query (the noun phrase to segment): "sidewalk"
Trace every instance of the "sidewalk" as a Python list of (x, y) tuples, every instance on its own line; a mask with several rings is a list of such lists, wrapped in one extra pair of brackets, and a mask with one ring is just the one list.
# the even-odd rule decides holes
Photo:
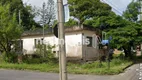
[[(141, 80), (139, 79), (140, 76), (139, 75), (140, 75), (140, 64), (135, 64), (125, 70), (125, 72), (118, 75), (114, 75), (114, 76), (112, 76), (111, 80)], [(141, 79), (142, 80), (142, 79)]]

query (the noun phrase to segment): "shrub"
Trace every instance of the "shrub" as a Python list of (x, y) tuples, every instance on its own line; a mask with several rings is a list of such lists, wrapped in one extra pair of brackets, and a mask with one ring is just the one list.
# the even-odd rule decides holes
[[(34, 64), (37, 63), (35, 64), (46, 63), (57, 62), (57, 59), (55, 58), (53, 52), (52, 54), (52, 49), (56, 46), (47, 45), (47, 46), (44, 44), (40, 45), (37, 45), (36, 50), (34, 53), (35, 54), (31, 54), (23, 55), (23, 62), (26, 63), (30, 64)], [(44, 50), (44, 54), (43, 55), (43, 50)], [(44, 45), (44, 49), (43, 48)]]
[(9, 53), (2, 53), (2, 59), (6, 62), (13, 63), (17, 63), (18, 61), (17, 57), (18, 59), (18, 54), (14, 53), (15, 52), (11, 52)]

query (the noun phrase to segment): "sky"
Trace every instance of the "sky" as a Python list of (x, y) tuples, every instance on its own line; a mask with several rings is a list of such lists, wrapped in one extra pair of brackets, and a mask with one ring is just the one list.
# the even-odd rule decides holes
[[(113, 11), (120, 15), (121, 14), (122, 14), (124, 10), (125, 10), (127, 6), (132, 0), (102, 0), (102, 1), (107, 3), (111, 6), (113, 7)], [(33, 6), (41, 7), (43, 2), (49, 1), (47, 0), (23, 0), (24, 3), (31, 4)], [(67, 2), (68, 1), (64, 0), (64, 4), (67, 3)], [(57, 2), (57, 0), (54, 1)]]
[(125, 10), (126, 10), (127, 6), (132, 0), (101, 0), (104, 2), (108, 3), (112, 8), (112, 9), (116, 14), (121, 15), (122, 15)]
[[(29, 4), (38, 8), (41, 8), (43, 3), (45, 2), (45, 3), (49, 0), (22, 0), (24, 4)], [(65, 9), (67, 9), (65, 13), (65, 15), (66, 13), (65, 18), (66, 23), (69, 19), (70, 18), (69, 13), (69, 8), (68, 10), (67, 6), (65, 6)], [(67, 0), (63, 0), (63, 4), (67, 4)], [(34, 19), (37, 21), (39, 21), (39, 17), (38, 17)], [(57, 4), (57, 0), (53, 0), (55, 1), (55, 7)], [(56, 13), (56, 17), (57, 19), (57, 15)]]
[[(43, 2), (47, 2), (49, 0), (21, 0), (25, 3), (30, 4), (33, 6), (41, 7)], [(64, 4), (68, 3), (67, 2), (67, 0), (63, 0)], [(56, 2), (57, 2), (57, 0), (53, 0)]]
[[(133, 0), (101, 0), (101, 1), (106, 3), (110, 5), (112, 7), (112, 11), (113, 11), (118, 15), (122, 15), (123, 13), (124, 10), (125, 12), (127, 5)], [(23, 3), (29, 4), (33, 6), (40, 7), (42, 7), (43, 2), (47, 2), (49, 0), (23, 0)], [(63, 0), (63, 4), (67, 4), (67, 0)], [(64, 18), (69, 19), (69, 14), (65, 16), (68, 16)], [(55, 0), (55, 4), (56, 2), (57, 3), (57, 0)], [(68, 12), (66, 13), (69, 13), (69, 10), (67, 10)], [(66, 9), (67, 9), (67, 8), (66, 7)], [(57, 4), (56, 4), (56, 5), (57, 5)]]

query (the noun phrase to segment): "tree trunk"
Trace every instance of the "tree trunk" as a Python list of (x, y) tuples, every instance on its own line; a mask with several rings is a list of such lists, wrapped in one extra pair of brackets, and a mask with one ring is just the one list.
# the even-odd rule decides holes
[(124, 49), (125, 57), (127, 58), (129, 58), (127, 57), (132, 58), (131, 52), (131, 48), (130, 47), (126, 48), (127, 47), (121, 47)]

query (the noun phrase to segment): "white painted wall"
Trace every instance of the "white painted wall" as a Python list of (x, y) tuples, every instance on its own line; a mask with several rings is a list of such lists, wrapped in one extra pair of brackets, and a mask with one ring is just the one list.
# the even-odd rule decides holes
[(81, 32), (75, 32), (73, 33), (67, 33), (67, 36), (65, 37), (66, 41), (66, 48), (67, 56), (70, 57), (75, 57), (82, 58), (82, 44), (81, 46), (82, 40), (82, 36)]
[[(82, 45), (83, 43), (82, 44), (83, 40), (83, 36), (86, 36), (84, 37), (95, 35), (95, 32), (94, 31), (90, 31), (84, 30), (85, 31), (72, 32), (66, 33), (65, 39), (66, 41), (65, 40), (66, 46), (66, 53), (67, 57), (73, 59), (71, 58), (75, 59), (73, 58), (77, 59), (81, 59), (83, 58), (85, 60), (91, 60), (96, 59), (100, 56), (99, 55), (98, 45), (97, 48), (91, 47), (87, 47), (86, 45)], [(42, 35), (38, 36), (31, 36), (23, 37), (23, 48), (25, 51), (24, 55), (25, 54), (30, 54), (34, 53), (34, 39), (41, 39), (42, 37)], [(52, 50), (58, 52), (59, 50), (58, 42), (58, 38), (57, 38), (52, 34), (48, 35), (45, 35), (44, 42), (45, 44), (56, 45), (56, 48)], [(58, 53), (55, 55), (58, 56)], [(81, 34), (84, 33), (84, 35)]]
[[(82, 36), (81, 32), (69, 32), (71, 33), (66, 33), (65, 39), (66, 41), (65, 40), (66, 46), (66, 53), (67, 57), (74, 57), (81, 58), (82, 56), (82, 44), (81, 46), (82, 40)], [(42, 38), (42, 34), (41, 36), (32, 36), (28, 37), (30, 36), (24, 37), (22, 38), (23, 42), (23, 46), (24, 54), (30, 54), (34, 53), (35, 48), (34, 47), (34, 39), (40, 39)], [(52, 50), (55, 51), (59, 51), (58, 46), (58, 38), (57, 38), (52, 34), (53, 35), (49, 35), (45, 36), (44, 41), (45, 44), (56, 45), (56, 48)]]

